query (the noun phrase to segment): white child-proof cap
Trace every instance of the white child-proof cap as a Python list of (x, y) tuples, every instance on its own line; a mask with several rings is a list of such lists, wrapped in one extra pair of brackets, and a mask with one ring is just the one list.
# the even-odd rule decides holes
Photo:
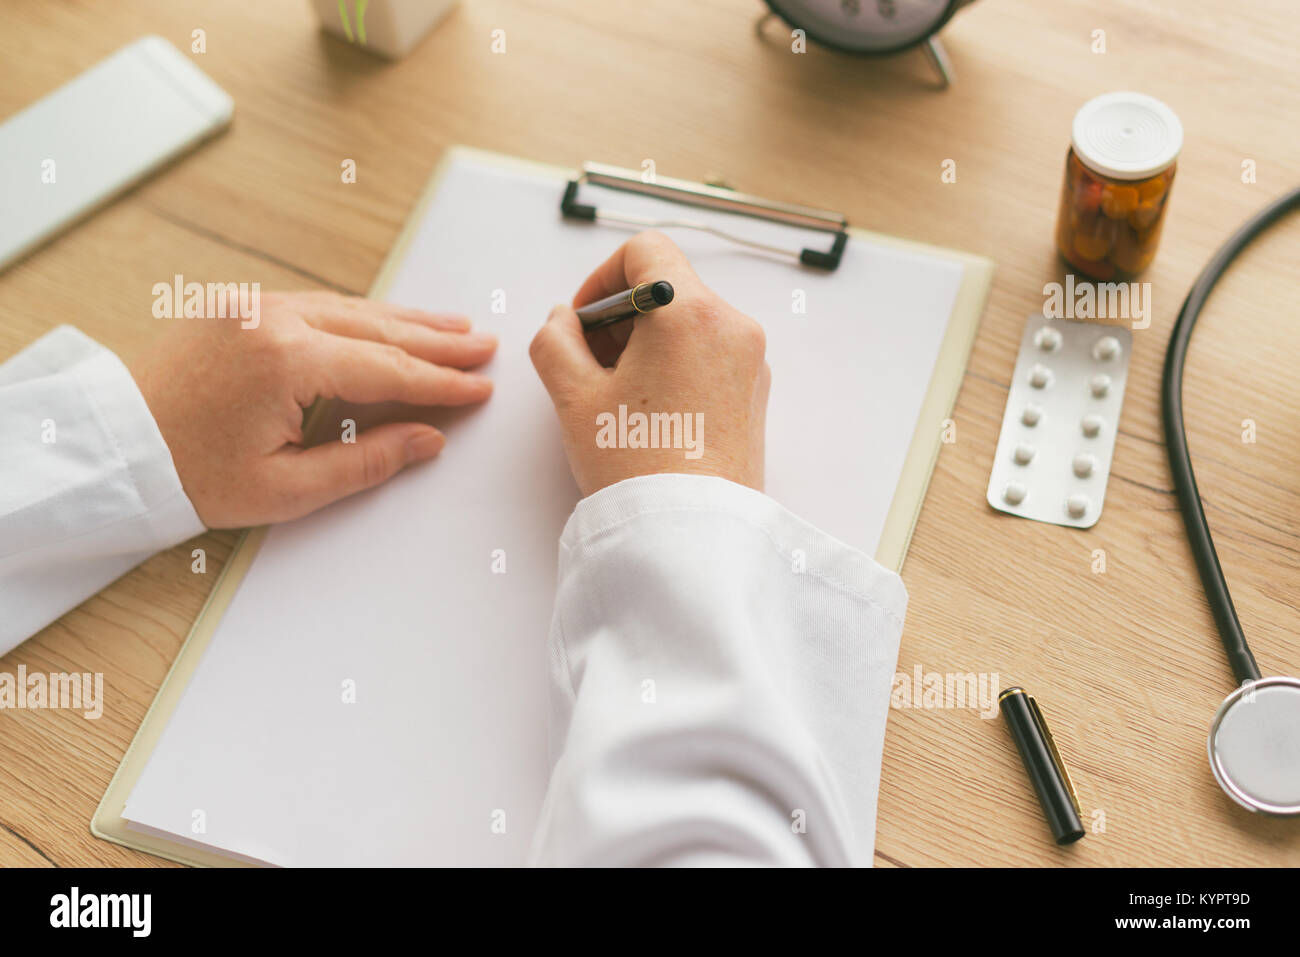
[(1144, 179), (1161, 173), (1176, 160), (1183, 142), (1183, 128), (1176, 114), (1164, 103), (1150, 96), (1128, 91), (1101, 95), (1085, 103), (1075, 115), (1072, 128), (1072, 146), (1077, 157), (1085, 166), (1105, 176), (1125, 180)]

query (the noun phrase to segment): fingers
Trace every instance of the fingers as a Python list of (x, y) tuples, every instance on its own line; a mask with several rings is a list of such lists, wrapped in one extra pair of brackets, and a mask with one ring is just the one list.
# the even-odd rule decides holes
[(302, 317), (315, 328), (337, 335), (395, 345), (424, 360), (458, 368), (471, 368), (485, 363), (495, 352), (497, 341), (490, 333), (468, 331), (468, 321), (461, 318), (427, 314), (374, 301), (328, 294), (317, 296), (313, 294), (311, 307), (302, 310)]
[(621, 292), (640, 283), (664, 280), (672, 283), (678, 296), (692, 293), (699, 284), (699, 279), (683, 253), (674, 243), (661, 233), (649, 231), (637, 235), (620, 246), (609, 259), (595, 270), (581, 286), (573, 301), (575, 307)]
[(278, 514), (271, 521), (287, 521), (300, 517), (352, 494), (382, 483), (407, 466), (432, 458), (440, 452), (446, 439), (436, 428), (420, 423), (392, 423), (375, 427), (360, 433), (354, 443), (335, 441), (308, 449), (285, 449), (269, 459), (267, 483), (276, 491)]
[(484, 401), (492, 392), (492, 383), (486, 376), (424, 361), (399, 346), (321, 332), (307, 340), (308, 360), (305, 365), (311, 391), (317, 396), (361, 403), (393, 401), (417, 405), (464, 405)]
[(326, 314), (389, 318), (420, 324), (429, 328), (449, 332), (468, 332), (471, 328), (470, 320), (463, 315), (446, 313), (434, 313), (382, 301), (324, 291), (285, 294), (293, 297), (301, 314), (310, 322), (318, 315)]
[(630, 320), (584, 332), (588, 345), (601, 366), (607, 368), (615, 367), (633, 331), (635, 320)]
[(496, 351), (497, 338), (486, 332), (448, 332), (415, 322), (383, 315), (322, 313), (307, 319), (316, 328), (336, 335), (393, 345), (425, 361), (458, 368), (472, 368), (486, 363)]
[(389, 305), (388, 313), (398, 319), (422, 324), (434, 329), (450, 332), (469, 332), (472, 325), (470, 319), (464, 315), (448, 313), (432, 313), (412, 308)]
[(580, 319), (571, 307), (557, 304), (552, 310), (545, 325), (535, 336), (530, 346), (530, 356), (542, 382), (554, 402), (559, 406), (576, 389), (580, 389), (595, 376), (605, 373), (588, 344), (583, 332)]
[[(649, 231), (637, 235), (620, 246), (609, 259), (596, 269), (581, 286), (573, 301), (575, 306), (586, 304), (646, 282), (666, 280), (673, 284), (677, 302), (690, 301), (707, 291), (682, 252), (674, 243), (661, 233)], [(654, 326), (653, 318), (664, 319), (681, 310), (669, 306), (653, 317), (642, 317), (602, 328), (586, 335), (588, 345), (602, 367), (613, 368), (622, 355), (635, 327), (648, 320)]]

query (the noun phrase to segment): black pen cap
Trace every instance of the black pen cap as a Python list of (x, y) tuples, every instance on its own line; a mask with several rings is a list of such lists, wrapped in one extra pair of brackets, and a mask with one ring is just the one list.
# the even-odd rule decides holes
[(1003, 690), (998, 700), (1000, 710), (1007, 722), (1046, 817), (1057, 845), (1071, 844), (1086, 834), (1081, 821), (1079, 806), (1070, 777), (1037, 702), (1021, 688), (1014, 687)]

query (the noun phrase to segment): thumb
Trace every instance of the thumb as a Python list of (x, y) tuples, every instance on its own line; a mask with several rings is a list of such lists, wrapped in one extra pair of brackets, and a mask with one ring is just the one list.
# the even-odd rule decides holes
[(579, 317), (569, 305), (556, 305), (551, 311), (545, 324), (534, 337), (530, 346), (530, 356), (541, 381), (557, 406), (564, 395), (603, 371), (586, 340)]
[(445, 444), (445, 438), (439, 430), (423, 423), (389, 423), (362, 431), (353, 443), (334, 441), (308, 449), (284, 450), (273, 457), (271, 480), (281, 492), (282, 513), (270, 518), (272, 522), (287, 521), (300, 517), (357, 492), (383, 483), (407, 466), (436, 456)]

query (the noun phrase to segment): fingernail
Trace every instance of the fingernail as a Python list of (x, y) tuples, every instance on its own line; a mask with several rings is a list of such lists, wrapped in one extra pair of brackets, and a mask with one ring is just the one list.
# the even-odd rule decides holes
[(472, 343), (476, 345), (495, 347), (497, 344), (497, 338), (493, 333), (482, 331), (475, 331), (467, 334), (466, 338)]
[(410, 464), (431, 458), (438, 454), (445, 445), (445, 438), (440, 432), (433, 430), (422, 430), (408, 438), (405, 447), (406, 463)]

